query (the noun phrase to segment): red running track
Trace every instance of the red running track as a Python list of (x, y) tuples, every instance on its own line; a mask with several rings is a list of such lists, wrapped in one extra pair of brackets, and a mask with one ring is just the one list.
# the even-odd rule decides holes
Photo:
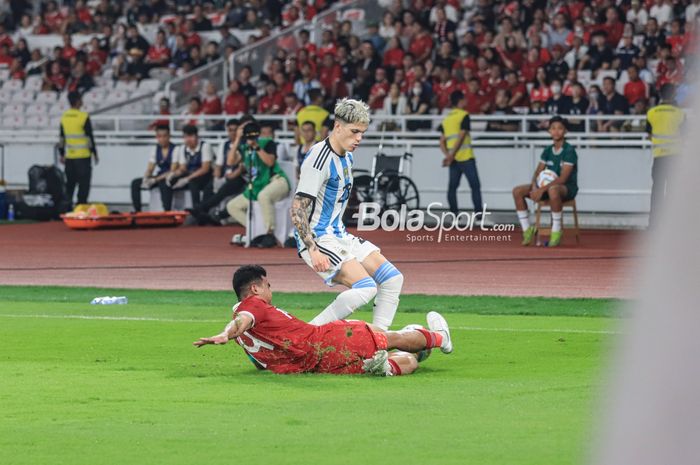
[[(241, 227), (182, 227), (174, 229), (142, 229), (87, 231), (71, 231), (60, 222), (0, 226), (0, 285), (55, 285), (166, 289), (229, 290), (232, 272), (239, 264), (256, 263), (266, 266), (275, 291), (325, 291), (330, 290), (313, 271), (304, 264), (293, 249), (246, 249), (229, 245), (229, 239)], [(628, 271), (638, 264), (634, 233), (608, 230), (585, 230), (579, 247), (575, 245), (574, 237), (565, 236), (563, 246), (554, 250), (541, 247), (520, 247), (520, 233), (489, 233), (501, 237), (501, 241), (485, 242), (486, 234), (482, 232), (458, 233), (469, 242), (438, 240), (436, 235), (422, 236), (417, 233), (372, 231), (360, 235), (381, 247), (383, 252), (405, 275), (404, 293), (460, 295), (493, 295), (561, 297), (630, 298), (632, 289)]]

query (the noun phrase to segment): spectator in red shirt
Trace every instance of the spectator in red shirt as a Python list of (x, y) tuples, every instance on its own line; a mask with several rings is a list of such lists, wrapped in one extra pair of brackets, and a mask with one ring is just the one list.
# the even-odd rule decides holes
[(400, 40), (396, 37), (389, 38), (383, 57), (383, 64), (384, 68), (388, 68), (395, 69), (402, 67), (403, 60), (405, 53), (401, 46)]
[(457, 84), (450, 72), (449, 68), (442, 66), (436, 66), (437, 81), (433, 85), (433, 93), (435, 96), (435, 104), (440, 112), (450, 106), (450, 96), (454, 91), (458, 90)]
[(369, 97), (368, 104), (372, 110), (378, 110), (383, 108), (384, 98), (388, 95), (389, 87), (389, 81), (387, 80), (386, 71), (382, 68), (378, 68), (375, 72), (375, 79), (374, 83), (371, 87)]
[(201, 47), (201, 38), (195, 30), (194, 26), (194, 22), (192, 19), (188, 19), (184, 24), (182, 31), (186, 38), (186, 45), (189, 47)]
[(46, 25), (51, 31), (58, 32), (63, 24), (64, 18), (63, 14), (59, 11), (56, 1), (52, 0), (47, 3), (46, 8), (44, 15)]
[(63, 34), (63, 46), (61, 56), (64, 60), (69, 60), (77, 54), (77, 50), (72, 46), (72, 39), (70, 34)]
[(281, 114), (284, 106), (284, 100), (283, 95), (279, 92), (276, 84), (272, 80), (265, 85), (265, 95), (259, 100), (257, 111), (260, 114)]
[(284, 96), (293, 91), (293, 83), (286, 79), (285, 75), (282, 71), (273, 73), (273, 80), (277, 86), (278, 91)]
[(299, 100), (297, 96), (294, 92), (290, 92), (284, 95), (284, 115), (295, 115), (304, 106)]
[(322, 66), (319, 68), (318, 79), (324, 91), (326, 98), (331, 99), (335, 99), (339, 96), (338, 89), (342, 82), (342, 71), (332, 54), (325, 54), (322, 59)]
[(333, 30), (326, 30), (322, 32), (321, 44), (318, 49), (318, 55), (323, 56), (329, 53), (335, 55), (337, 52), (337, 47), (334, 41)]
[(63, 73), (60, 65), (58, 61), (53, 61), (47, 73), (44, 77), (44, 82), (41, 90), (48, 91), (54, 91), (61, 92), (65, 87), (67, 79)]
[(605, 16), (606, 22), (595, 29), (605, 31), (607, 35), (607, 43), (611, 48), (615, 49), (618, 45), (623, 33), (624, 28), (624, 24), (619, 20), (619, 16), (616, 8), (612, 7), (608, 7)]
[(682, 55), (687, 42), (687, 36), (683, 32), (680, 20), (674, 19), (671, 23), (670, 34), (666, 38), (666, 43), (671, 46), (671, 52), (674, 57), (679, 57)]
[(526, 106), (528, 105), (527, 98), (527, 89), (525, 83), (519, 80), (516, 71), (507, 71), (505, 77), (506, 82), (511, 95), (508, 103), (510, 107)]
[(9, 46), (5, 43), (1, 45), (0, 46), (0, 65), (4, 65), (8, 67), (11, 65), (14, 60), (9, 51)]
[(488, 92), (492, 98), (495, 94), (496, 90), (501, 89), (508, 89), (508, 83), (503, 79), (501, 67), (496, 63), (490, 65), (489, 70), (489, 75), (487, 83), (488, 85)]
[(672, 84), (676, 86), (680, 85), (683, 81), (683, 67), (674, 56), (667, 56), (664, 61), (663, 69), (660, 62), (659, 68), (664, 70), (659, 74), (656, 82), (657, 89), (661, 89), (664, 84)]
[(525, 82), (535, 82), (536, 73), (538, 68), (542, 67), (543, 63), (539, 57), (539, 51), (535, 48), (529, 48), (526, 59), (522, 66), (521, 70), (522, 76)]
[(309, 56), (315, 56), (317, 52), (317, 48), (315, 44), (310, 41), (310, 34), (308, 30), (302, 29), (299, 33), (298, 37), (299, 39), (299, 50), (306, 50)]
[(86, 24), (91, 25), (93, 21), (93, 18), (89, 8), (87, 8), (85, 0), (76, 0), (75, 6), (75, 10), (78, 20), (82, 23)]
[(552, 95), (547, 78), (545, 69), (543, 67), (537, 68), (535, 84), (531, 90), (530, 95), (530, 102), (538, 102), (544, 104)]
[(183, 115), (189, 116), (190, 118), (186, 120), (185, 125), (199, 126), (203, 124), (203, 120), (199, 118), (203, 113), (202, 106), (202, 102), (199, 97), (195, 96), (190, 98), (188, 108)]
[(629, 80), (624, 86), (623, 95), (632, 107), (639, 99), (647, 99), (649, 96), (649, 90), (647, 85), (644, 81), (640, 79), (639, 70), (634, 64), (627, 69)]
[(490, 105), (488, 97), (480, 88), (480, 82), (478, 78), (473, 78), (468, 81), (468, 91), (465, 95), (467, 112), (471, 114), (478, 114), (487, 113)]
[(409, 48), (409, 52), (413, 54), (417, 62), (423, 63), (431, 56), (434, 43), (430, 35), (422, 24), (417, 21), (414, 25), (414, 31)]
[(145, 62), (153, 67), (166, 67), (170, 61), (171, 54), (170, 49), (167, 45), (165, 32), (163, 30), (159, 30), (156, 36), (155, 42), (149, 47)]
[[(162, 97), (159, 102), (159, 115), (171, 115), (170, 108), (170, 101), (167, 97)], [(149, 124), (148, 129), (153, 131), (156, 127), (169, 126), (169, 119), (158, 119)]]
[(19, 59), (14, 59), (11, 64), (9, 70), (10, 75), (10, 79), (17, 80), (23, 80), (26, 78), (26, 74), (22, 65)]
[(8, 49), (13, 47), (14, 43), (11, 36), (6, 32), (4, 24), (0, 24), (0, 46), (5, 45), (7, 45)]
[(240, 84), (237, 80), (232, 80), (229, 85), (229, 92), (226, 97), (224, 103), (224, 113), (231, 115), (243, 114), (248, 112), (248, 101), (246, 95), (241, 91)]
[(205, 91), (205, 95), (203, 99), (202, 106), (202, 113), (209, 115), (217, 115), (222, 113), (222, 105), (221, 100), (217, 94), (216, 86), (213, 83), (209, 82), (206, 87)]

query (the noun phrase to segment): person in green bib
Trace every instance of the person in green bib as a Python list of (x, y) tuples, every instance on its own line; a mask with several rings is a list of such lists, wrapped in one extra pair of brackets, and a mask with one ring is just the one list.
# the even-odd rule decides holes
[(288, 195), (291, 185), (286, 175), (277, 162), (276, 145), (272, 138), (260, 138), (260, 126), (254, 121), (249, 121), (239, 126), (238, 130), (242, 132), (243, 143), (239, 145), (234, 156), (233, 164), (241, 162), (250, 182), (245, 191), (228, 202), (226, 208), (231, 217), (243, 226), (247, 226), (248, 207), (250, 200), (259, 202), (262, 212), (267, 234), (274, 238), (275, 220), (274, 204)]
[[(578, 191), (577, 176), (578, 158), (575, 148), (565, 141), (565, 137), (567, 129), (566, 121), (560, 116), (553, 116), (549, 121), (549, 132), (553, 143), (544, 149), (530, 184), (516, 186), (513, 190), (513, 195), (519, 220), (523, 231), (523, 238), (522, 245), (531, 245), (537, 233), (536, 228), (529, 223), (529, 214), (526, 202), (526, 197), (536, 202), (542, 200), (549, 200), (551, 209), (552, 221), (551, 235), (548, 246), (553, 247), (560, 245), (562, 234), (562, 211), (564, 203), (575, 198)], [(555, 179), (548, 184), (538, 185), (538, 177), (545, 169), (553, 171), (556, 175)]]

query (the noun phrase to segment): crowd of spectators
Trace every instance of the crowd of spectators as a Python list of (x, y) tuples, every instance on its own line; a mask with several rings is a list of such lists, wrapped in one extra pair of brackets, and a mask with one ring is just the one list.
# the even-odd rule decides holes
[[(19, 0), (11, 2), (2, 2), (0, 9), (0, 66), (9, 70), (9, 79), (23, 80), (32, 75), (42, 76), (41, 90), (84, 92), (94, 86), (96, 78), (101, 75), (111, 76), (112, 80), (137, 81), (149, 77), (155, 69), (164, 77), (181, 75), (222, 57), (226, 57), (243, 46), (268, 36), (277, 28), (284, 28), (309, 20), (332, 2), (318, 1), (310, 2), (271, 0), (245, 0), (192, 2), (179, 0), (129, 0), (124, 2), (75, 0), (58, 3), (53, 0), (40, 3)], [(61, 43), (49, 51), (28, 47), (28, 38), (44, 35), (61, 36)], [(246, 40), (240, 40), (241, 34), (231, 34), (232, 30), (245, 31)]]
[[(449, 95), (457, 89), (465, 93), (470, 114), (642, 114), (657, 101), (659, 88), (666, 83), (678, 85), (680, 104), (687, 102), (689, 90), (684, 77), (693, 70), (690, 61), (697, 49), (695, 42), (700, 1), (640, 0), (553, 1), (421, 0), (411, 1), (379, 0), (385, 11), (379, 20), (367, 19), (364, 33), (358, 35), (350, 21), (337, 22), (323, 32), (319, 45), (311, 42), (307, 30), (298, 33), (296, 52), (281, 46), (260, 76), (252, 76), (250, 67), (243, 68), (217, 106), (225, 113), (288, 114), (309, 103), (309, 89), (321, 89), (328, 109), (338, 97), (350, 96), (367, 101), (375, 114), (405, 115), (440, 114), (449, 106)], [(606, 121), (593, 128), (602, 131), (630, 129), (620, 121)], [(512, 130), (513, 125), (495, 121), (488, 125), (490, 130)], [(429, 128), (431, 124), (413, 120), (409, 129)], [(583, 121), (572, 118), (574, 130), (584, 130)], [(544, 129), (544, 125), (534, 125), (534, 129)]]
[[(259, 75), (248, 66), (241, 68), (223, 96), (209, 89), (188, 107), (192, 114), (294, 114), (299, 108), (310, 103), (309, 90), (320, 89), (328, 108), (339, 97), (350, 96), (367, 101), (375, 114), (404, 115), (439, 114), (449, 106), (449, 95), (457, 89), (465, 93), (470, 114), (643, 114), (656, 100), (659, 87), (668, 82), (677, 85), (681, 105), (689, 99), (685, 76), (694, 72), (690, 59), (695, 54), (700, 0), (533, 0), (511, 1), (467, 0), (377, 0), (385, 10), (381, 18), (367, 18), (363, 28), (355, 28), (350, 20), (329, 24), (316, 44), (306, 29), (296, 34), (297, 47), (281, 46)], [(0, 65), (8, 66), (12, 78), (21, 79), (32, 74), (43, 74), (44, 89), (84, 91), (91, 87), (94, 76), (107, 68), (115, 80), (141, 80), (154, 68), (165, 69), (176, 76), (234, 52), (242, 45), (230, 28), (259, 31), (249, 37), (251, 42), (270, 35), (272, 29), (304, 24), (332, 2), (243, 0), (192, 2), (159, 0), (118, 2), (77, 0), (60, 7), (52, 0), (32, 15), (16, 1), (0, 26)], [(63, 34), (63, 45), (44, 58), (38, 50), (28, 50), (25, 34)], [(99, 33), (81, 48), (72, 44), (76, 34)], [(620, 121), (600, 122), (600, 132), (626, 129)], [(216, 29), (221, 32), (218, 41), (204, 41), (199, 33)], [(492, 130), (509, 130), (512, 125), (494, 121), (488, 127)], [(412, 120), (410, 129), (429, 128), (431, 124)], [(584, 129), (574, 118), (573, 129)]]

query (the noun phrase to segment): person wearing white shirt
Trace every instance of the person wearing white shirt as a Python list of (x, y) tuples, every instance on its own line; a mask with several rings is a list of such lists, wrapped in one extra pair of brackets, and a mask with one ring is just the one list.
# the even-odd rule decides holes
[(700, 11), (700, 0), (693, 0), (686, 8), (685, 12), (685, 16), (686, 22), (694, 22), (697, 16)]
[(642, 8), (640, 0), (632, 0), (631, 7), (628, 11), (626, 15), (626, 21), (634, 26), (634, 32), (638, 34), (643, 32), (646, 23), (648, 19), (648, 14), (646, 9)]
[(230, 197), (234, 197), (242, 193), (246, 186), (246, 181), (243, 175), (244, 168), (241, 163), (234, 163), (236, 149), (241, 142), (242, 130), (238, 119), (229, 119), (226, 124), (228, 139), (221, 143), (218, 149), (214, 165), (214, 176), (213, 180), (214, 194), (206, 200), (202, 201), (197, 208), (191, 210), (192, 215), (196, 218), (199, 224), (220, 224), (225, 223), (229, 216), (226, 208), (217, 208), (223, 201)]
[(183, 143), (175, 152), (172, 170), (168, 177), (168, 183), (173, 190), (189, 188), (192, 198), (193, 209), (197, 209), (201, 201), (208, 199), (212, 194), (212, 171), (211, 166), (214, 159), (213, 151), (210, 144), (199, 138), (197, 126), (187, 125), (183, 129)]
[(649, 16), (656, 19), (661, 29), (666, 29), (671, 19), (672, 13), (672, 8), (667, 0), (655, 0), (654, 5), (650, 8), (649, 12)]

